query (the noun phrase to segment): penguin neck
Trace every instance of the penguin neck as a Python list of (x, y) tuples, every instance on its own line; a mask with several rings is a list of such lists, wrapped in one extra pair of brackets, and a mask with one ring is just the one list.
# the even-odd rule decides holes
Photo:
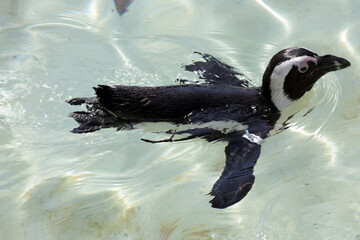
[(280, 76), (280, 78), (276, 78), (270, 73), (272, 73), (272, 69), (266, 69), (266, 70), (263, 76), (262, 86), (261, 88), (262, 94), (267, 101), (269, 102), (279, 110), (281, 110), (287, 107), (295, 101), (291, 99), (285, 94), (284, 89), (285, 76)]

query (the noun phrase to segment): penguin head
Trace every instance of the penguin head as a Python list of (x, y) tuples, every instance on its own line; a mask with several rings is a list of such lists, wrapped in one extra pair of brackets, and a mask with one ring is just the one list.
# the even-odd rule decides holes
[(321, 56), (305, 48), (299, 47), (295, 47), (282, 50), (273, 56), (266, 69), (263, 76), (262, 91), (264, 96), (269, 100), (280, 110), (288, 106), (302, 97), (307, 91), (311, 90), (317, 80), (327, 73), (332, 71), (336, 71), (351, 66), (350, 62), (345, 59), (331, 55), (327, 55)]

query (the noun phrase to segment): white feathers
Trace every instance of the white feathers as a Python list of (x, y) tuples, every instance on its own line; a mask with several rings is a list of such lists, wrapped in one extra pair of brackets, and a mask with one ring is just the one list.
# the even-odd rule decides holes
[(247, 139), (248, 140), (253, 143), (255, 143), (259, 145), (262, 143), (263, 139), (257, 135), (251, 133), (250, 134), (248, 130), (245, 130), (245, 132), (242, 136), (242, 137)]
[(165, 133), (169, 131), (169, 129), (173, 129), (173, 131), (179, 132), (198, 129), (204, 129), (206, 128), (216, 130), (224, 134), (228, 134), (234, 132), (242, 131), (248, 128), (248, 126), (236, 121), (230, 120), (226, 120), (222, 121), (213, 121), (202, 123), (195, 123), (187, 124), (175, 125), (171, 123), (161, 122), (152, 123), (146, 122), (138, 123), (132, 126), (135, 128), (141, 128), (146, 131), (149, 132)]
[(297, 66), (300, 73), (305, 73), (308, 68), (308, 63), (309, 61), (313, 62), (317, 65), (317, 59), (313, 57), (307, 56), (299, 56), (301, 57), (296, 57), (283, 62), (275, 67), (270, 77), (270, 84), (271, 98), (274, 104), (278, 109), (282, 109), (286, 107), (295, 101), (290, 99), (284, 92), (284, 85), (285, 79), (288, 74), (293, 66)]

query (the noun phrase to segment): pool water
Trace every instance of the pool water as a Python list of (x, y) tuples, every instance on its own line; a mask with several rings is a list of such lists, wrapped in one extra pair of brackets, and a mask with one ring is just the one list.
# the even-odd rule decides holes
[[(262, 239), (360, 239), (360, 67), (360, 2), (355, 0), (324, 1), (275, 1), (155, 0), (137, 0), (127, 7), (128, 11), (120, 15), (112, 0), (47, 1), (43, 0), (0, 1), (0, 239)], [(200, 59), (193, 51), (209, 53), (246, 74), (255, 85), (260, 85), (262, 74), (270, 58), (280, 49), (299, 45), (309, 48), (322, 55), (331, 54), (344, 57), (353, 64), (350, 68), (324, 76), (300, 104), (308, 104), (290, 120), (290, 128), (267, 139), (262, 146), (262, 152), (255, 169), (256, 181), (251, 191), (240, 203), (223, 210), (211, 208), (208, 202), (212, 198), (208, 194), (223, 169), (225, 143), (218, 142), (210, 143), (198, 138), (184, 142), (153, 144), (142, 142), (141, 138), (157, 139), (159, 135), (140, 129), (125, 131), (106, 129), (94, 133), (81, 135), (69, 133), (77, 124), (67, 116), (71, 111), (79, 110), (65, 103), (68, 98), (94, 95), (92, 87), (101, 84), (117, 84), (155, 86), (176, 84), (176, 78), (197, 79), (195, 74), (183, 72), (182, 65)]]

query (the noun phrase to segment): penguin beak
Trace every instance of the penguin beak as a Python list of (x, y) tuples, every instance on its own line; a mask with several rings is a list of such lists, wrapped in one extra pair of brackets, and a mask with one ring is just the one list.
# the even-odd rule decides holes
[(352, 65), (351, 64), (347, 59), (346, 61), (346, 59), (331, 55), (326, 55), (318, 57), (317, 70), (325, 74), (326, 73), (333, 71), (335, 71), (346, 68)]

